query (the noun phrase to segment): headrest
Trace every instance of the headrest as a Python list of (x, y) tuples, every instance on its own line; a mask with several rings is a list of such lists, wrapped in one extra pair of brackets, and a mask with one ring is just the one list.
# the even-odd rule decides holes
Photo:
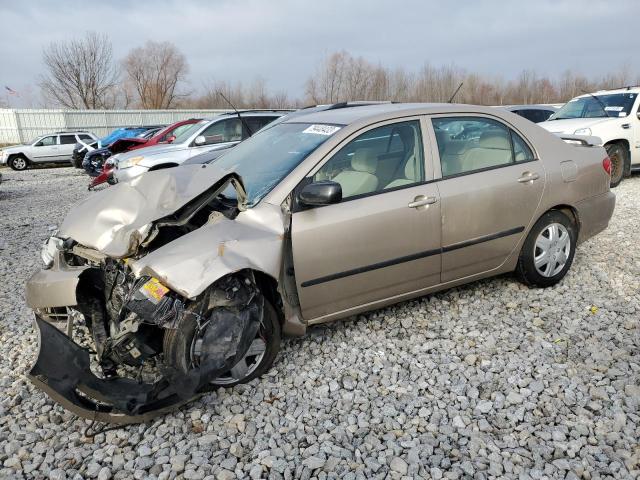
[(374, 150), (371, 148), (360, 148), (354, 152), (353, 156), (351, 160), (351, 166), (354, 171), (364, 172), (372, 174), (375, 174), (377, 169), (377, 157)]
[(480, 136), (479, 141), (479, 146), (482, 148), (495, 149), (506, 150), (510, 150), (511, 146), (509, 138), (505, 132), (501, 131), (486, 131)]

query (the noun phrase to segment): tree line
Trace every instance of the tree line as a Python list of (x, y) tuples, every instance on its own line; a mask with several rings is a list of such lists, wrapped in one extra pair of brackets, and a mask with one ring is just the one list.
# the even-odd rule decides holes
[(390, 68), (341, 51), (327, 55), (305, 82), (303, 99), (292, 96), (283, 90), (270, 91), (263, 79), (258, 76), (249, 83), (210, 80), (195, 93), (188, 88), (189, 65), (185, 56), (173, 43), (148, 41), (145, 45), (133, 49), (120, 61), (115, 60), (110, 40), (106, 35), (88, 32), (84, 37), (50, 44), (43, 51), (44, 74), (40, 79), (39, 85), (46, 105), (77, 109), (141, 108), (147, 109), (194, 108), (229, 108), (220, 91), (238, 108), (282, 108), (356, 100), (387, 100), (403, 102), (447, 102), (461, 85), (454, 102), (487, 105), (498, 105), (544, 103), (562, 103), (582, 93), (640, 83), (640, 77), (625, 66), (600, 77), (590, 77), (568, 70), (553, 78), (539, 75), (534, 70), (523, 70), (516, 78), (510, 79), (471, 72), (455, 65), (435, 66), (425, 63), (419, 70), (409, 71), (403, 68)]

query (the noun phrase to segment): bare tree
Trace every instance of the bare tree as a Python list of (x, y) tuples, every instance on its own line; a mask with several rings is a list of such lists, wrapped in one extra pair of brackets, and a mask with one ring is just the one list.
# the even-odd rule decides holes
[(134, 86), (141, 107), (147, 109), (165, 109), (173, 107), (178, 99), (184, 96), (180, 91), (180, 87), (188, 71), (188, 64), (185, 56), (171, 42), (157, 42), (149, 41), (143, 46), (131, 50), (124, 60), (123, 65), (128, 79)]
[(115, 102), (116, 87), (118, 80), (118, 70), (113, 61), (112, 46), (107, 36), (93, 32), (87, 32), (83, 38), (62, 42), (53, 42), (43, 50), (43, 61), (48, 72), (40, 79), (40, 86), (44, 97), (49, 100), (66, 108), (80, 109), (112, 108)]

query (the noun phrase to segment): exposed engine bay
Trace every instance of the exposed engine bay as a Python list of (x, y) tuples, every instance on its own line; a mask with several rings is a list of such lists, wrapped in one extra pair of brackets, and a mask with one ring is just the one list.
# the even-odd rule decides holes
[[(80, 272), (75, 290), (76, 305), (62, 308), (36, 308), (36, 324), (40, 332), (40, 350), (38, 358), (29, 374), (31, 381), (66, 408), (83, 417), (113, 423), (131, 423), (145, 421), (185, 403), (219, 385), (218, 380), (246, 359), (257, 339), (264, 335), (265, 321), (274, 310), (265, 297), (253, 270), (246, 268), (232, 269), (192, 297), (175, 290), (155, 276), (134, 271), (133, 265), (159, 249), (199, 229), (227, 220), (234, 220), (243, 209), (243, 187), (238, 177), (230, 174), (173, 212), (157, 219), (144, 229), (145, 236), (132, 236), (132, 254), (124, 258), (114, 258), (69, 238), (57, 241), (53, 249), (51, 265), (63, 272), (71, 270)], [(66, 334), (53, 325), (52, 320), (67, 319)], [(222, 192), (233, 186), (237, 198), (228, 198)], [(225, 253), (214, 244), (209, 247), (219, 259)], [(27, 294), (29, 305), (37, 305), (38, 300), (29, 299), (29, 288)]]

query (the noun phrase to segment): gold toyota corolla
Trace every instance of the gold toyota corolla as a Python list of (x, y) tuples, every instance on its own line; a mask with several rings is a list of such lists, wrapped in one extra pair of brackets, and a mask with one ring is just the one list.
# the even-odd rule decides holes
[(561, 139), (511, 112), (491, 108), (444, 104), (386, 104), (349, 107), (338, 105), (319, 112), (299, 112), (262, 131), (208, 165), (192, 165), (154, 172), (91, 195), (73, 209), (41, 250), (45, 267), (34, 274), (27, 284), (27, 302), (35, 311), (41, 350), (29, 376), (33, 383), (67, 408), (91, 419), (121, 423), (142, 421), (181, 404), (213, 388), (249, 381), (267, 371), (276, 357), (282, 333), (300, 335), (310, 325), (326, 322), (512, 270), (527, 284), (544, 288), (560, 281), (569, 269), (579, 244), (607, 227), (616, 201), (609, 189), (611, 163), (597, 138), (568, 136)]

